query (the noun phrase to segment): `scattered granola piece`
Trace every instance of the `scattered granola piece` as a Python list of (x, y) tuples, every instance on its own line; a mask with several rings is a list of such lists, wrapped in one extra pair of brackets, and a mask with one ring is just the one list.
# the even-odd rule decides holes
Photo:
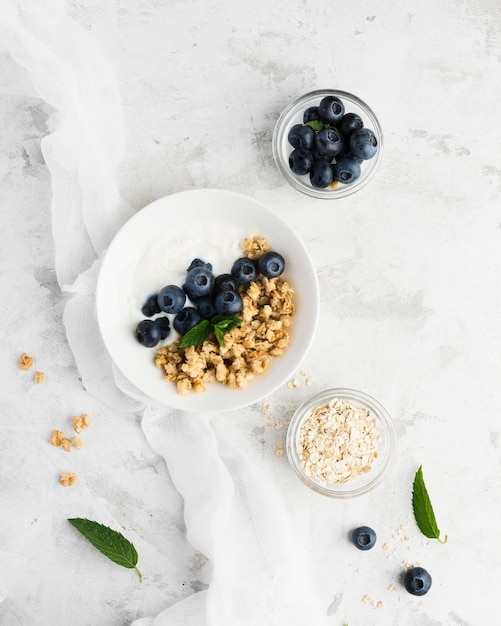
[(389, 590), (392, 591), (396, 591), (397, 588), (396, 585), (393, 584), (389, 586)]
[(82, 449), (83, 447), (83, 441), (78, 437), (73, 437), (71, 441), (73, 445), (76, 449)]
[(60, 477), (60, 481), (61, 485), (66, 486), (71, 486), (76, 482), (78, 475), (75, 473), (62, 473)]
[(76, 433), (79, 434), (86, 428), (89, 426), (89, 418), (88, 414), (84, 413), (81, 417), (77, 416), (72, 416), (73, 427)]
[(306, 386), (311, 386), (315, 380), (314, 377), (311, 376), (307, 378), (305, 382)]
[(385, 551), (389, 551), (390, 549), (390, 547), (388, 543), (384, 543), (382, 546), (382, 549)]
[(34, 375), (34, 381), (36, 385), (41, 384), (44, 382), (45, 378), (45, 373), (40, 371), (36, 371)]
[(19, 361), (19, 365), (21, 369), (26, 371), (30, 369), (32, 367), (33, 363), (33, 358), (26, 353), (23, 353), (20, 358)]
[(275, 452), (275, 456), (278, 457), (283, 457), (284, 453), (284, 452), (283, 448), (276, 447)]
[(261, 413), (261, 416), (264, 417), (267, 415), (269, 410), (270, 410), (271, 406), (269, 403), (267, 403), (263, 405)]
[(369, 604), (371, 604), (373, 601), (372, 596), (368, 594), (365, 594), (362, 598), (362, 602)]
[(71, 442), (69, 438), (65, 437), (63, 437), (60, 442), (59, 446), (65, 450), (66, 452), (70, 452), (71, 450)]
[(57, 429), (53, 431), (50, 441), (50, 444), (54, 446), (60, 446), (63, 438), (63, 432)]
[(284, 426), (284, 421), (281, 419), (279, 419), (275, 421), (275, 430), (281, 430)]
[(379, 600), (376, 605), (377, 608), (384, 608), (384, 602), (381, 600)]

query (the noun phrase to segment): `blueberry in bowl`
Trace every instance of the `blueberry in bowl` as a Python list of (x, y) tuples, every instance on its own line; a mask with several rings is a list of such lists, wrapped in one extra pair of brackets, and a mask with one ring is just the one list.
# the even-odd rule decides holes
[(383, 153), (383, 136), (380, 124), (372, 109), (358, 97), (345, 91), (324, 89), (307, 93), (290, 103), (282, 112), (275, 126), (272, 146), (274, 159), (277, 167), (288, 183), (296, 190), (315, 198), (326, 199), (342, 198), (361, 190), (371, 181), (379, 167)]

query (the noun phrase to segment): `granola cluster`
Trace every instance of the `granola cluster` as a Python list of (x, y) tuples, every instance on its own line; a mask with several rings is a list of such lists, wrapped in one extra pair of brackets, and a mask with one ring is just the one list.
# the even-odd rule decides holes
[[(178, 341), (159, 348), (155, 358), (155, 365), (163, 371), (164, 379), (176, 383), (178, 394), (186, 395), (191, 391), (206, 392), (205, 384), (216, 381), (234, 388), (245, 387), (252, 378), (265, 372), (273, 358), (282, 355), (290, 342), (289, 328), (294, 314), (293, 290), (290, 284), (280, 277), (269, 279), (260, 274), (254, 282), (240, 287), (240, 292), (243, 302), (243, 310), (239, 316), (243, 321), (238, 327), (225, 334), (221, 346), (213, 335), (199, 345), (180, 349)], [(257, 259), (270, 249), (267, 239), (263, 237), (247, 238), (243, 243), (244, 254), (252, 259)]]

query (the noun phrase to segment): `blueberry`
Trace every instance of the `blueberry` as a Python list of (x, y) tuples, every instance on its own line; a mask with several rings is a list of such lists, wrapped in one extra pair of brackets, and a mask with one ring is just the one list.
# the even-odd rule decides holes
[(285, 266), (285, 261), (282, 255), (274, 251), (270, 251), (263, 254), (258, 261), (258, 269), (261, 274), (268, 278), (274, 278), (279, 276), (283, 273)]
[(241, 257), (234, 262), (231, 270), (231, 274), (238, 284), (247, 284), (256, 279), (257, 273), (257, 268), (255, 263), (250, 259), (246, 257)]
[(337, 96), (326, 96), (320, 101), (318, 109), (320, 118), (328, 123), (336, 125), (342, 118), (345, 112), (345, 108), (343, 103)]
[(213, 264), (204, 262), (202, 259), (198, 258), (194, 258), (186, 270), (186, 272), (190, 272), (193, 269), (199, 267), (204, 267), (211, 271), (212, 269), (212, 265)]
[(315, 137), (315, 149), (318, 154), (326, 157), (331, 158), (340, 153), (343, 147), (343, 139), (339, 132), (336, 129), (324, 128), (317, 133)]
[(374, 133), (371, 129), (363, 128), (353, 132), (350, 138), (350, 150), (354, 156), (364, 160), (374, 157), (378, 149), (378, 142)]
[(351, 536), (352, 541), (357, 548), (361, 550), (369, 550), (375, 545), (377, 537), (375, 531), (371, 528), (366, 526), (362, 526), (357, 528), (352, 531)]
[(186, 300), (186, 295), (182, 289), (176, 285), (168, 285), (161, 289), (157, 297), (159, 309), (166, 313), (177, 314), (183, 307)]
[(160, 340), (161, 334), (160, 330), (154, 321), (150, 320), (141, 320), (136, 327), (135, 333), (137, 339), (139, 343), (146, 347), (153, 347), (157, 345)]
[(303, 114), (303, 123), (306, 124), (311, 121), (319, 121), (320, 117), (319, 113), (318, 106), (313, 106), (306, 109)]
[(184, 289), (190, 299), (195, 300), (198, 298), (209, 295), (212, 291), (215, 279), (213, 273), (205, 266), (196, 266), (188, 272), (185, 280)]
[(290, 153), (289, 158), (289, 166), (292, 172), (298, 175), (304, 175), (310, 172), (313, 161), (312, 153), (308, 150), (304, 148), (296, 148)]
[(211, 296), (204, 296), (198, 299), (197, 298), (195, 305), (197, 309), (201, 315), (204, 319), (211, 319), (216, 313), (216, 311)]
[(214, 305), (217, 314), (224, 315), (235, 315), (241, 312), (243, 307), (243, 302), (239, 293), (231, 290), (217, 293), (214, 299)]
[(170, 322), (168, 317), (163, 316), (155, 319), (154, 322), (160, 331), (160, 341), (168, 337), (170, 333)]
[(201, 315), (197, 309), (193, 307), (185, 307), (176, 315), (173, 322), (173, 326), (176, 331), (181, 335), (185, 334), (203, 319)]
[(429, 573), (423, 567), (413, 567), (406, 571), (404, 575), (404, 586), (409, 593), (416, 596), (421, 596), (426, 594), (429, 590), (432, 583), (432, 579)]
[(151, 317), (160, 312), (160, 310), (157, 299), (157, 293), (149, 296), (143, 305), (141, 309), (142, 314), (146, 317)]
[(361, 171), (360, 164), (353, 158), (347, 156), (339, 158), (333, 166), (334, 180), (344, 184), (348, 184), (352, 183), (359, 178)]
[(362, 119), (358, 114), (350, 112), (344, 115), (340, 121), (337, 127), (338, 129), (345, 138), (349, 138), (350, 136), (355, 130), (359, 130), (364, 127), (364, 123)]
[(292, 126), (288, 134), (288, 140), (290, 144), (295, 148), (304, 148), (310, 150), (313, 146), (315, 134), (314, 130), (311, 127), (300, 124), (295, 124), (297, 125)]
[(231, 274), (225, 273), (216, 276), (214, 286), (214, 293), (222, 291), (231, 290), (237, 291), (237, 281), (233, 278)]
[(326, 160), (319, 160), (313, 164), (312, 168), (310, 172), (310, 181), (313, 187), (320, 188), (325, 188), (329, 186), (333, 181), (333, 168), (330, 162)]

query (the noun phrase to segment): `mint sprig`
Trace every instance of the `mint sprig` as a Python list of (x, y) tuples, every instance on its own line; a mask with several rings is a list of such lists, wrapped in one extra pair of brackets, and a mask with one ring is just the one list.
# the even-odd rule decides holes
[(330, 124), (326, 122), (323, 122), (319, 120), (312, 120), (310, 121), (305, 123), (304, 125), (311, 127), (315, 132), (317, 132), (324, 129), (325, 128), (329, 129), (336, 128)]
[(434, 512), (428, 492), (425, 484), (421, 465), (417, 471), (413, 482), (412, 501), (413, 510), (415, 519), (418, 526), (421, 531), (426, 537), (436, 539), (443, 544), (447, 542), (447, 534), (442, 540), (440, 537), (440, 531), (437, 524)]
[(236, 316), (228, 316), (218, 315), (208, 320), (203, 320), (185, 333), (179, 345), (182, 348), (193, 346), (197, 346), (203, 343), (213, 332), (220, 346), (224, 340), (224, 334), (239, 326), (243, 320)]
[(141, 583), (142, 581), (142, 574), (137, 566), (138, 559), (138, 555), (136, 550), (132, 543), (125, 538), (121, 533), (99, 523), (91, 520), (80, 518), (67, 519), (88, 541), (104, 555), (117, 564), (127, 568), (135, 569), (139, 577)]

